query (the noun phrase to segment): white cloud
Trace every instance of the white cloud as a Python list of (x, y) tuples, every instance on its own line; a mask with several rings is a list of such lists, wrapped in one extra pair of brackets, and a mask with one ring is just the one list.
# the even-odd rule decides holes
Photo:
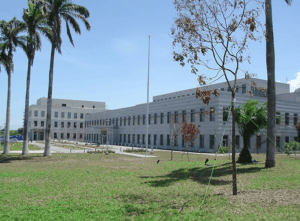
[(287, 82), (289, 85), (290, 83), (290, 91), (293, 92), (298, 88), (300, 88), (300, 70), (296, 75), (296, 79), (292, 79), (292, 80)]

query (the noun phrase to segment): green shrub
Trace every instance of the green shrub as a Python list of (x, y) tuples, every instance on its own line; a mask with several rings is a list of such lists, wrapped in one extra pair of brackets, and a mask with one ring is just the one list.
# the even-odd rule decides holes
[[(129, 150), (124, 150), (124, 152), (131, 153), (145, 153), (145, 150), (143, 149), (139, 149), (133, 150), (127, 149)], [(149, 150), (148, 149), (148, 151), (149, 151)]]
[[(106, 152), (106, 150), (102, 149), (103, 150), (91, 151), (87, 151), (87, 153), (94, 154), (105, 154)], [(114, 151), (110, 150), (108, 150), (108, 153), (116, 153)]]
[(229, 148), (230, 150), (231, 146), (226, 146), (228, 147), (219, 147), (218, 153), (224, 154), (225, 153), (229, 153)]
[(300, 143), (295, 141), (291, 141), (293, 142), (287, 143), (284, 144), (285, 152), (288, 156), (289, 155), (291, 150), (293, 150), (293, 151), (296, 155), (296, 151), (297, 151), (299, 150), (300, 152)]

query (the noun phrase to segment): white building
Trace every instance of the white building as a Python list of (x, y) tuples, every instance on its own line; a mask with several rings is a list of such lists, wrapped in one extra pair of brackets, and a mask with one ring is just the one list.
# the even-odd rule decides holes
[[(80, 140), (84, 139), (85, 130), (84, 123), (85, 119), (85, 115), (89, 113), (97, 113), (105, 110), (105, 102), (83, 101), (78, 100), (56, 99), (52, 99), (52, 115), (50, 136), (52, 139), (73, 140)], [(36, 105), (31, 105), (29, 108), (29, 138), (33, 140), (44, 140), (45, 136), (47, 109), (47, 98), (41, 98), (37, 100)]]

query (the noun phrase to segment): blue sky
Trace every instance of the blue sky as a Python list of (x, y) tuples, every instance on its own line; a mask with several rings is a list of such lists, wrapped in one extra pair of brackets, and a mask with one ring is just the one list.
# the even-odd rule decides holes
[[(151, 35), (150, 89), (150, 101), (153, 96), (177, 91), (197, 87), (197, 76), (191, 74), (188, 66), (183, 68), (178, 63), (173, 61), (172, 52), (172, 39), (169, 34), (174, 21), (176, 13), (172, 0), (87, 0), (72, 0), (76, 4), (82, 5), (89, 9), (90, 15), (91, 30), (87, 32), (81, 22), (82, 32), (80, 36), (72, 32), (75, 48), (69, 43), (64, 28), (62, 34), (63, 43), (62, 48), (62, 55), (55, 53), (53, 98), (99, 101), (105, 101), (108, 109), (115, 109), (147, 102), (147, 87), (148, 35)], [(276, 81), (285, 82), (287, 78), (291, 85), (291, 90), (300, 87), (300, 28), (299, 24), (300, 18), (300, 1), (293, 1), (292, 6), (287, 6), (284, 0), (273, 0), (273, 19), (275, 35), (276, 65)], [(27, 58), (19, 48), (14, 55), (15, 70), (12, 75), (11, 120), (10, 129), (22, 128), (25, 102), (25, 92), (27, 68)], [(35, 104), (40, 97), (47, 97), (50, 56), (50, 43), (44, 39), (41, 53), (37, 51), (31, 77), (30, 104)], [(251, 54), (251, 64), (244, 67), (247, 71), (256, 73), (258, 78), (267, 79), (265, 56), (265, 41), (260, 43), (251, 44), (249, 50)], [(27, 0), (3, 1), (0, 10), (0, 20), (9, 20), (15, 17), (21, 19), (23, 8), (27, 7)], [(0, 75), (0, 128), (4, 126), (6, 110), (7, 88), (7, 74), (3, 69)], [(199, 67), (199, 74), (209, 73), (204, 67)], [(239, 78), (243, 77), (242, 73)]]

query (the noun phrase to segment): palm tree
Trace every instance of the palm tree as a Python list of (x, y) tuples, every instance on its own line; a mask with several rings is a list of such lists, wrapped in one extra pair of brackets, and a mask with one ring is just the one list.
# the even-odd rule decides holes
[(1, 21), (0, 22), (0, 33), (1, 31), (0, 41), (2, 44), (1, 54), (3, 54), (1, 57), (6, 53), (7, 53), (7, 57), (5, 63), (7, 73), (8, 77), (8, 83), (7, 104), (6, 119), (5, 136), (4, 149), (3, 154), (9, 154), (9, 133), (10, 115), (10, 111), (11, 89), (11, 74), (13, 71), (13, 53), (16, 49), (17, 46), (21, 46), (25, 51), (26, 43), (26, 38), (23, 36), (19, 36), (20, 33), (24, 31), (26, 27), (25, 24), (20, 21), (19, 21), (14, 17), (13, 19), (7, 22), (3, 20)]
[[(267, 75), (268, 79), (267, 84), (267, 89), (268, 111), (268, 120), (267, 135), (269, 139), (267, 139), (267, 144), (266, 157), (265, 168), (275, 167), (275, 153), (276, 147), (275, 142), (275, 130), (276, 108), (276, 98), (275, 75), (275, 60), (274, 37), (273, 32), (272, 9), (272, 0), (265, 0), (266, 22), (266, 50), (267, 58), (266, 56), (267, 70)], [(292, 0), (284, 0), (289, 5), (291, 4)]]
[(27, 39), (26, 53), (28, 58), (28, 62), (27, 77), (26, 86), (25, 107), (25, 111), (23, 137), (23, 144), (22, 155), (29, 155), (28, 146), (28, 129), (29, 107), (29, 94), (30, 82), (31, 68), (33, 64), (35, 53), (36, 50), (41, 50), (41, 40), (39, 32), (43, 33), (50, 41), (51, 37), (50, 29), (46, 25), (45, 14), (43, 9), (44, 1), (40, 0), (28, 0), (28, 9), (23, 9), (23, 19), (27, 27), (28, 34)]
[(62, 42), (61, 37), (61, 24), (63, 19), (66, 24), (67, 34), (72, 45), (74, 46), (69, 24), (72, 25), (71, 26), (77, 34), (81, 34), (80, 27), (76, 19), (83, 21), (87, 30), (90, 30), (90, 24), (87, 19), (89, 16), (89, 11), (84, 7), (79, 5), (73, 4), (71, 0), (45, 0), (45, 5), (49, 14), (48, 23), (51, 28), (52, 33), (51, 44), (52, 44), (51, 51), (49, 78), (48, 92), (47, 109), (46, 128), (45, 139), (45, 145), (44, 156), (51, 156), (49, 138), (51, 126), (51, 120), (52, 98), (53, 72), (55, 49), (61, 54), (61, 46)]

